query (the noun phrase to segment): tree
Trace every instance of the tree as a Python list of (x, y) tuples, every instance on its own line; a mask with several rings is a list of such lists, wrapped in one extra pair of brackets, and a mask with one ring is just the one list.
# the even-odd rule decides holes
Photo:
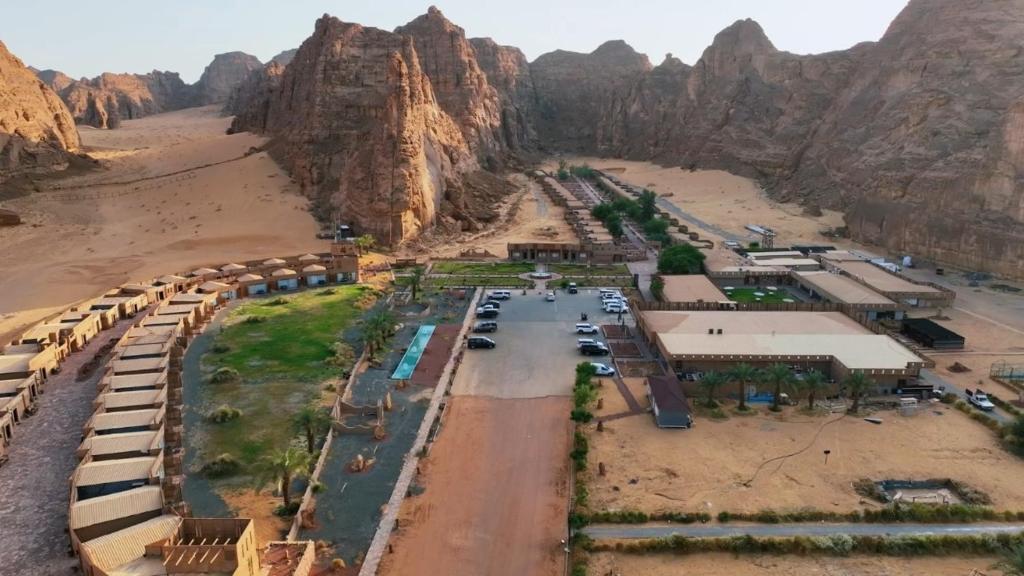
[(559, 180), (566, 180), (569, 178), (568, 163), (563, 159), (559, 159), (558, 165), (557, 176)]
[(355, 238), (354, 243), (361, 254), (372, 250), (376, 244), (376, 239), (371, 235), (367, 234)]
[(380, 310), (366, 317), (363, 323), (362, 340), (367, 349), (368, 353), (372, 356), (387, 339), (392, 334), (394, 327), (394, 319), (390, 312), (386, 310)]
[(405, 285), (410, 287), (412, 300), (416, 300), (418, 292), (422, 284), (424, 276), (424, 268), (420, 267), (414, 267), (412, 270), (410, 275), (405, 279)]
[(761, 371), (760, 376), (760, 380), (768, 385), (772, 386), (773, 392), (772, 411), (780, 411), (780, 405), (781, 395), (785, 387), (791, 386), (793, 379), (793, 375), (788, 366), (780, 363), (774, 363)]
[(1002, 572), (1004, 576), (1024, 576), (1024, 545), (1019, 544), (1010, 548), (1004, 553), (1003, 557), (994, 567)]
[(808, 407), (813, 410), (816, 396), (816, 394), (827, 386), (828, 382), (823, 373), (817, 370), (812, 369), (806, 373), (800, 383), (800, 387), (807, 393)]
[(310, 453), (292, 446), (282, 450), (278, 450), (265, 457), (262, 463), (258, 489), (262, 489), (264, 485), (272, 481), (276, 482), (281, 495), (284, 509), (288, 510), (291, 506), (291, 486), (293, 478), (301, 475), (308, 474), (312, 459)]
[(704, 374), (698, 384), (703, 393), (707, 395), (706, 406), (713, 409), (716, 405), (714, 398), (716, 392), (727, 382), (727, 377), (722, 373), (713, 371)]
[(644, 232), (649, 240), (657, 241), (661, 243), (664, 248), (671, 244), (671, 239), (668, 234), (669, 222), (661, 218), (654, 218), (647, 221), (644, 225)]
[(613, 213), (605, 222), (606, 227), (613, 238), (617, 239), (622, 237), (624, 233), (624, 230), (621, 218), (618, 213)]
[(758, 371), (752, 366), (746, 363), (739, 363), (733, 367), (729, 373), (730, 379), (739, 386), (739, 402), (738, 409), (742, 411), (747, 409), (745, 398), (749, 384), (757, 379), (758, 375)]
[(639, 207), (639, 218), (640, 222), (647, 222), (654, 218), (656, 211), (656, 206), (657, 196), (654, 192), (644, 188), (637, 200)]
[(616, 211), (611, 204), (602, 202), (592, 208), (591, 212), (594, 217), (595, 218), (603, 222)]
[(663, 301), (664, 297), (664, 280), (659, 276), (654, 276), (651, 281), (650, 288), (652, 294), (658, 301)]
[(292, 420), (293, 428), (299, 433), (305, 435), (307, 446), (307, 451), (311, 454), (315, 453), (316, 445), (316, 437), (327, 430), (331, 423), (331, 418), (328, 412), (322, 408), (311, 404), (305, 406), (293, 415)]
[(861, 398), (875, 385), (863, 372), (854, 372), (849, 374), (843, 383), (847, 390), (853, 400), (850, 411), (856, 413), (859, 409), (859, 405)]
[(660, 252), (658, 260), (658, 271), (663, 274), (697, 274), (701, 272), (702, 267), (705, 255), (692, 245), (688, 244), (677, 244), (664, 249)]

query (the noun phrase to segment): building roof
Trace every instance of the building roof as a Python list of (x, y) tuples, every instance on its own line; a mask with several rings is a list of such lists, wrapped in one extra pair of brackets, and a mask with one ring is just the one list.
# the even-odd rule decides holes
[(664, 284), (663, 295), (665, 300), (669, 302), (691, 302), (704, 301), (708, 302), (729, 301), (728, 297), (704, 275), (667, 275), (661, 277)]
[(0, 380), (0, 397), (17, 393), (21, 389), (30, 386), (35, 380), (35, 376), (34, 375), (21, 379)]
[(58, 323), (46, 323), (34, 326), (30, 328), (22, 334), (20, 340), (25, 341), (49, 340), (51, 336), (56, 336), (63, 330), (68, 328)]
[(882, 293), (941, 293), (936, 288), (926, 285), (916, 284), (895, 274), (889, 272), (869, 262), (857, 261), (836, 262), (837, 267), (861, 282)]
[(281, 269), (274, 270), (271, 275), (274, 277), (279, 277), (296, 275), (296, 272), (294, 270), (286, 268), (279, 268)]
[(112, 430), (145, 426), (159, 423), (163, 413), (162, 409), (151, 408), (149, 409), (131, 410), (116, 412), (102, 412), (94, 414), (88, 424), (96, 431)]
[(129, 334), (129, 336), (125, 341), (125, 346), (130, 347), (155, 344), (160, 345), (174, 344), (174, 335), (167, 332), (154, 332), (144, 331), (136, 334)]
[(167, 514), (89, 541), (82, 544), (81, 549), (82, 554), (87, 556), (91, 564), (108, 573), (112, 573), (117, 568), (145, 556), (145, 547), (173, 536), (181, 522), (181, 518), (175, 515)]
[(313, 262), (318, 261), (321, 259), (319, 256), (311, 254), (304, 254), (297, 259), (301, 262)]
[(79, 447), (80, 452), (86, 450), (95, 457), (116, 454), (125, 454), (135, 452), (142, 454), (163, 446), (163, 429), (135, 432), (87, 436)]
[(141, 358), (111, 361), (110, 365), (113, 370), (114, 374), (122, 374), (134, 372), (160, 372), (164, 370), (168, 363), (168, 358), (164, 356), (153, 358)]
[(76, 529), (159, 510), (163, 509), (163, 499), (161, 486), (148, 486), (148, 485), (125, 491), (79, 501), (71, 505), (69, 512), (69, 524), (72, 529)]
[(137, 344), (129, 340), (129, 344), (120, 349), (119, 358), (124, 359), (129, 359), (147, 356), (163, 355), (168, 350), (170, 342), (166, 341), (162, 343), (145, 344), (141, 343)]
[(165, 370), (160, 372), (122, 375), (116, 375), (108, 376), (102, 381), (106, 384), (110, 386), (111, 390), (117, 390), (129, 388), (158, 387), (165, 383), (167, 378), (167, 372)]
[(185, 282), (187, 281), (187, 278), (178, 275), (168, 274), (160, 277), (155, 280), (155, 284), (173, 284)]
[(31, 359), (37, 354), (24, 354), (6, 355), (0, 355), (0, 374), (18, 374), (30, 372), (30, 365)]
[(815, 334), (820, 335), (843, 334), (867, 334), (872, 333), (852, 319), (839, 312), (783, 311), (641, 311), (640, 314), (650, 330), (661, 333), (706, 334), (708, 329), (723, 329), (724, 334)]
[(845, 261), (862, 261), (867, 259), (857, 253), (845, 250), (835, 250), (831, 251), (827, 251), (818, 255), (819, 259), (836, 262)]
[(762, 265), (762, 264), (773, 267), (803, 267), (807, 266), (820, 267), (820, 262), (812, 258), (798, 257), (780, 257), (763, 260), (756, 260), (756, 265)]
[(200, 285), (198, 289), (203, 292), (217, 292), (226, 290), (230, 288), (230, 285), (225, 283), (214, 281), (207, 281)]
[(193, 276), (202, 276), (210, 274), (215, 274), (221, 272), (217, 270), (212, 268), (207, 268), (203, 267), (192, 271), (191, 274)]
[(177, 304), (165, 303), (154, 310), (153, 314), (157, 316), (164, 316), (187, 315), (193, 313), (196, 309), (197, 305), (194, 303)]
[(79, 465), (74, 476), (74, 483), (76, 487), (97, 485), (136, 480), (142, 480), (151, 478), (155, 468), (159, 465), (158, 457), (154, 456), (139, 457), (99, 461), (92, 461)]
[(265, 260), (262, 264), (266, 266), (281, 265), (286, 263), (286, 261), (282, 259), (278, 258), (272, 258)]
[(690, 408), (679, 382), (674, 376), (651, 376), (647, 378), (647, 383), (651, 393), (652, 402), (657, 409), (656, 418), (659, 426), (670, 427), (684, 427), (690, 424)]
[(257, 274), (250, 273), (241, 276), (236, 279), (240, 282), (247, 282), (262, 281), (263, 277)]
[(221, 272), (236, 272), (245, 270), (249, 269), (247, 267), (236, 263), (230, 263), (221, 267)]
[(102, 394), (98, 397), (100, 404), (107, 410), (128, 408), (149, 407), (162, 402), (166, 401), (166, 388), (151, 390), (142, 390), (122, 392), (113, 392)]
[(823, 271), (795, 272), (801, 282), (812, 287), (829, 300), (840, 303), (851, 304), (895, 305), (895, 302), (860, 283), (846, 276)]
[(754, 260), (772, 260), (782, 258), (801, 258), (805, 255), (802, 252), (791, 250), (785, 251), (776, 251), (754, 252), (747, 252), (747, 258)]
[(327, 267), (317, 264), (313, 264), (302, 268), (302, 272), (306, 273), (315, 272), (325, 272)]
[(170, 304), (175, 305), (189, 305), (194, 307), (200, 304), (210, 302), (215, 302), (216, 298), (216, 295), (197, 293), (180, 293), (173, 296), (169, 299)]
[(169, 326), (175, 326), (183, 321), (183, 316), (171, 314), (165, 314), (161, 315), (149, 315), (140, 322), (140, 325), (144, 327)]

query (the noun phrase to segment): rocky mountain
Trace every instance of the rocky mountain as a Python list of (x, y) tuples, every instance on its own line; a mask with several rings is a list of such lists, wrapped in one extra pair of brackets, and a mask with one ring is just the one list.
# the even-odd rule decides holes
[(497, 91), (500, 104), (500, 121), (501, 135), (499, 139), (512, 151), (532, 150), (536, 145), (537, 136), (533, 126), (536, 96), (528, 62), (525, 56), (518, 48), (499, 45), (490, 38), (472, 38), (470, 42), (475, 53), (477, 64), (486, 75), (488, 83)]
[(236, 51), (215, 55), (213, 60), (205, 69), (197, 83), (192, 88), (194, 105), (201, 106), (226, 102), (232, 90), (248, 77), (250, 73), (263, 67), (262, 63), (255, 57), (243, 52)]
[(80, 147), (79, 136), (72, 117), (59, 97), (0, 42), (0, 183), (19, 176), (67, 168), (71, 155)]
[[(470, 136), (483, 138), (482, 124), (456, 122), (443, 108), (422, 66), (413, 37), (348, 23), (326, 15), (317, 21), (313, 35), (304, 42), (283, 72), (268, 68), (264, 80), (253, 80), (255, 98), (237, 98), (234, 104), (244, 109), (233, 121), (232, 129), (264, 133), (271, 137), (268, 150), (314, 200), (315, 209), (322, 218), (355, 223), (361, 232), (374, 234), (381, 242), (393, 244), (412, 237), (442, 221), (468, 228), (493, 215), (489, 208), (475, 201), (480, 188), (488, 186), (487, 176), (480, 174), (477, 159), (461, 128)], [(464, 105), (449, 95), (448, 104), (456, 111), (465, 110)]]
[(265, 131), (270, 95), (279, 88), (281, 77), (286, 67), (273, 59), (262, 68), (253, 71), (231, 92), (224, 108), (225, 113), (236, 117), (232, 124), (248, 127), (257, 131)]
[(30, 70), (52, 90), (58, 94), (74, 82), (74, 79), (59, 71), (49, 69), (45, 70), (39, 70), (29, 67)]
[(283, 51), (274, 56), (271, 61), (281, 65), (282, 67), (288, 65), (294, 57), (298, 50), (297, 48)]

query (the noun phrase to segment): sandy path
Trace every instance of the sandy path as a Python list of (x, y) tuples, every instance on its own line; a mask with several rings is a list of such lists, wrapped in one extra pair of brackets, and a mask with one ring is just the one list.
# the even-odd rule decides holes
[(901, 576), (913, 574), (936, 576), (962, 576), (973, 574), (972, 570), (979, 570), (990, 576), (1001, 575), (1001, 571), (990, 569), (996, 560), (989, 558), (961, 558), (955, 557), (911, 558), (863, 557), (839, 558), (813, 558), (793, 556), (735, 556), (724, 554), (705, 554), (679, 557), (670, 555), (639, 555), (600, 553), (591, 556), (589, 573), (601, 575), (612, 574), (619, 576), (845, 576)]
[[(317, 227), (295, 185), (264, 152), (238, 159), (264, 139), (250, 134), (225, 135), (230, 118), (220, 117), (214, 107), (178, 111), (126, 122), (114, 131), (83, 129), (82, 138), (89, 152), (103, 161), (107, 169), (47, 184), (53, 189), (4, 203), (23, 215), (26, 225), (0, 229), (0, 271), (0, 336), (4, 340), (15, 330), (79, 300), (92, 297), (122, 282), (229, 261), (326, 249), (328, 244), (315, 238)], [(184, 170), (183, 174), (129, 184), (101, 185), (97, 183), (136, 180)], [(193, 167), (229, 161), (209, 168), (188, 170)]]
[(564, 458), (571, 442), (571, 428), (566, 417), (572, 402), (567, 398), (543, 398), (514, 400), (464, 396), (450, 398), (446, 425), (428, 457), (422, 462), (419, 483), (426, 491), (404, 501), (398, 529), (392, 539), (393, 554), (385, 554), (379, 574), (413, 574), (541, 576), (561, 574), (562, 551), (559, 542), (565, 536), (568, 460)]

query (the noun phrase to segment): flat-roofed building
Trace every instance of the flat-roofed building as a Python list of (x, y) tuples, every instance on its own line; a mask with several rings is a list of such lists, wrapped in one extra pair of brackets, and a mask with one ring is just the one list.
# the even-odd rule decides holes
[(0, 414), (9, 415), (14, 424), (19, 424), (34, 409), (35, 399), (39, 392), (37, 377), (31, 376), (21, 380), (0, 380)]
[(148, 300), (145, 294), (124, 295), (118, 294), (116, 290), (113, 294), (109, 294), (90, 303), (89, 309), (95, 311), (116, 310), (119, 319), (125, 319), (133, 317), (148, 306)]
[(106, 412), (102, 408), (95, 412), (85, 425), (83, 431), (85, 436), (92, 434), (100, 435), (147, 431), (160, 429), (164, 422), (165, 408), (156, 408)]
[(158, 409), (164, 407), (167, 401), (167, 387), (161, 389), (118, 392), (109, 392), (98, 395), (94, 401), (94, 407), (108, 413), (121, 411), (147, 409)]
[(160, 485), (163, 477), (163, 459), (161, 453), (157, 455), (114, 460), (94, 461), (85, 461), (78, 466), (72, 476), (72, 491), (71, 500), (72, 506), (77, 502), (121, 492), (148, 485)]
[(798, 287), (805, 291), (811, 298), (848, 306), (852, 309), (864, 312), (870, 320), (878, 320), (884, 318), (902, 319), (903, 313), (896, 302), (847, 276), (824, 271), (794, 272), (793, 276)]
[(951, 306), (955, 296), (955, 292), (935, 285), (914, 282), (903, 276), (884, 269), (869, 262), (861, 261), (840, 261), (827, 264), (831, 271), (839, 271), (844, 274), (902, 305), (907, 305), (913, 307), (944, 307)]
[(169, 291), (167, 292), (165, 297), (169, 297), (175, 293), (183, 291), (187, 288), (192, 281), (185, 277), (177, 275), (169, 274), (155, 279), (152, 284), (155, 286), (164, 286), (169, 288)]
[(74, 548), (78, 549), (80, 542), (92, 540), (160, 516), (164, 513), (164, 501), (161, 487), (157, 485), (144, 485), (123, 491), (74, 502), (69, 509), (69, 526)]
[(224, 300), (233, 300), (238, 298), (238, 289), (236, 285), (215, 281), (207, 281), (197, 287), (197, 291), (203, 294), (210, 294), (215, 295)]
[(148, 373), (162, 373), (169, 367), (169, 358), (164, 356), (153, 358), (115, 359), (110, 362), (110, 367), (114, 375), (124, 375)]
[(22, 380), (31, 376), (37, 376), (41, 381), (45, 381), (52, 372), (58, 367), (60, 362), (67, 354), (67, 349), (61, 347), (48, 341), (39, 342), (25, 342), (5, 347), (0, 354), (0, 380)]
[(797, 259), (802, 258), (806, 255), (801, 252), (793, 250), (784, 251), (748, 252), (745, 256), (751, 260), (758, 262), (780, 259)]
[(93, 434), (85, 437), (77, 450), (77, 456), (81, 459), (88, 457), (93, 461), (99, 461), (148, 456), (154, 456), (162, 452), (164, 447), (164, 427), (153, 430), (99, 435)]
[(160, 389), (166, 387), (168, 383), (168, 370), (166, 369), (156, 372), (151, 372), (123, 375), (117, 375), (113, 371), (108, 369), (108, 371), (101, 380), (98, 386), (101, 391), (114, 392), (126, 391), (149, 390)]
[(103, 328), (99, 314), (94, 312), (72, 310), (61, 315), (55, 322), (64, 327), (65, 334), (70, 344), (71, 351), (75, 352), (86, 346)]
[(649, 376), (646, 380), (646, 387), (656, 425), (660, 428), (688, 428), (692, 426), (692, 416), (690, 408), (680, 382), (673, 376)]
[(290, 291), (298, 289), (298, 273), (294, 270), (286, 268), (280, 268), (275, 270), (271, 274), (271, 278), (274, 284), (274, 289), (280, 291)]
[(663, 284), (662, 293), (662, 300), (666, 302), (726, 302), (731, 301), (710, 279), (703, 275), (696, 274), (692, 275), (659, 275)]
[(889, 393), (913, 386), (925, 361), (889, 336), (872, 332), (854, 320), (838, 312), (782, 311), (648, 311), (637, 313), (638, 326), (643, 336), (676, 374), (702, 373), (709, 371), (725, 371), (741, 361), (761, 368), (774, 363), (786, 364), (800, 371), (816, 369), (840, 382), (853, 371), (863, 373), (877, 383), (879, 393)]
[(79, 548), (80, 559), (84, 576), (156, 576), (168, 573), (160, 557), (147, 557), (147, 551), (173, 537), (182, 521), (181, 517), (171, 514), (165, 514), (94, 539), (82, 542)]
[(161, 285), (160, 286), (135, 282), (121, 285), (118, 290), (123, 294), (134, 295), (144, 295), (147, 299), (147, 303), (152, 304), (161, 301), (173, 293), (173, 286)]

